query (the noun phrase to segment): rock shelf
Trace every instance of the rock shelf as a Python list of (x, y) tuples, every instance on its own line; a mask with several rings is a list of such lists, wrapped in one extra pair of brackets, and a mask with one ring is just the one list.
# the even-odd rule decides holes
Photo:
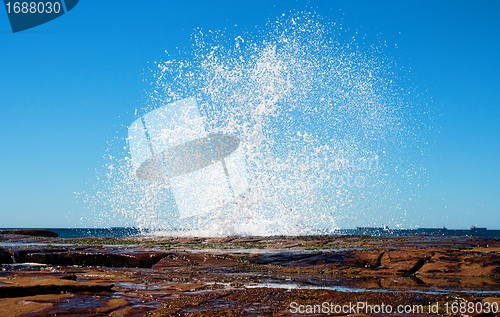
[[(390, 237), (350, 236), (186, 238), (148, 237), (61, 239), (56, 237), (37, 237), (3, 232), (0, 236), (0, 260), (2, 267), (0, 274), (0, 316), (48, 316), (62, 314), (72, 314), (80, 316), (236, 316), (293, 316), (302, 311), (323, 305), (345, 305), (362, 302), (372, 305), (411, 306), (424, 308), (420, 315), (453, 315), (451, 307), (474, 306), (474, 312), (458, 313), (454, 315), (484, 315), (484, 308), (500, 304), (500, 240), (468, 237), (420, 236)], [(371, 312), (366, 309), (336, 313), (335, 315), (363, 315)], [(384, 314), (394, 316), (394, 312)]]

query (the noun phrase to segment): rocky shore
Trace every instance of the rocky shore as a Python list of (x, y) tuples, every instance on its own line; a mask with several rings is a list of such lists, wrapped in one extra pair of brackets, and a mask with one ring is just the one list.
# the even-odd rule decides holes
[(333, 315), (355, 315), (398, 316), (413, 315), (500, 316), (500, 240), (466, 237), (422, 236), (388, 237), (354, 236), (183, 238), (147, 237), (62, 239), (48, 233), (27, 235), (27, 232), (1, 232), (0, 237), (0, 316), (54, 316), (59, 315), (104, 316), (291, 316), (304, 314), (308, 316)]

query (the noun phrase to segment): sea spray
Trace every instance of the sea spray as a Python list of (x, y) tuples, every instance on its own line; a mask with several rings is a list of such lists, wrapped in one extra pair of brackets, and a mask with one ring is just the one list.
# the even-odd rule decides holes
[[(265, 26), (265, 31), (234, 36), (228, 33), (199, 30), (194, 36), (192, 48), (175, 58), (168, 54), (164, 61), (155, 61), (146, 79), (152, 83), (147, 97), (148, 105), (139, 111), (136, 117), (172, 102), (191, 97), (196, 98), (207, 130), (211, 133), (227, 133), (239, 136), (246, 161), (249, 177), (249, 187), (246, 193), (223, 202), (208, 214), (188, 219), (179, 219), (169, 182), (149, 182), (137, 179), (127, 147), (120, 152), (110, 148), (105, 171), (96, 185), (97, 193), (88, 197), (90, 208), (95, 210), (97, 219), (156, 231), (162, 234), (211, 236), (232, 235), (294, 235), (331, 233), (340, 225), (381, 217), (387, 219), (395, 216), (388, 209), (398, 210), (398, 202), (401, 198), (400, 181), (417, 169), (414, 164), (405, 165), (402, 159), (409, 144), (418, 144), (417, 132), (422, 124), (405, 91), (400, 87), (395, 63), (385, 56), (377, 45), (359, 44), (357, 36), (351, 36), (342, 26), (307, 13), (281, 17)], [(387, 214), (373, 215), (385, 207)], [(398, 174), (398, 169), (405, 169), (405, 174)]]

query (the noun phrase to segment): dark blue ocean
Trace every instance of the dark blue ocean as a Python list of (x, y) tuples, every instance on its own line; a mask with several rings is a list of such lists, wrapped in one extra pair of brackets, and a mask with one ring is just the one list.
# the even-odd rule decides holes
[[(474, 230), (468, 229), (462, 230), (440, 229), (429, 228), (423, 229), (395, 229), (373, 228), (358, 228), (356, 229), (339, 229), (329, 234), (338, 235), (356, 235), (379, 236), (397, 236), (420, 235), (451, 236), (468, 236), (488, 238), (500, 238), (500, 230), (487, 230), (479, 228)], [(141, 235), (152, 233), (152, 231), (142, 230), (135, 228), (125, 228), (120, 227), (116, 228), (44, 228), (58, 233), (60, 238), (102, 237), (114, 237), (118, 238), (130, 236)], [(175, 232), (170, 232), (169, 235), (175, 236)], [(326, 234), (323, 232), (317, 232), (318, 235)]]

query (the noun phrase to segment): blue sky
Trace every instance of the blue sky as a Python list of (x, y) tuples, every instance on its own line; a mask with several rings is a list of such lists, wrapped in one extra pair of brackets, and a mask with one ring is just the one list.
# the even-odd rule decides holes
[(266, 22), (291, 11), (311, 11), (332, 21), (342, 21), (343, 26), (366, 36), (368, 42), (386, 42), (398, 65), (411, 70), (411, 83), (431, 101), (437, 115), (434, 124), (439, 133), (429, 134), (431, 146), (423, 163), (428, 172), (428, 184), (419, 194), (413, 208), (418, 211), (409, 215), (412, 224), (427, 227), (445, 225), (449, 228), (465, 228), (474, 225), (500, 229), (500, 166), (500, 76), (500, 3), (495, 1), (189, 1), (82, 1), (69, 13), (49, 23), (12, 35), (5, 10), (0, 9), (0, 124), (2, 133), (0, 139), (0, 163), (2, 178), (0, 185), (0, 227), (80, 227), (90, 224), (79, 222), (85, 207), (75, 202), (74, 193), (89, 190), (88, 182), (95, 178), (95, 170), (100, 168), (109, 141), (125, 131), (118, 128), (135, 120), (134, 111), (145, 106), (145, 93), (150, 87), (143, 81), (149, 62), (165, 59), (165, 51), (174, 52), (189, 49), (194, 29), (213, 30), (227, 30), (235, 34), (265, 27)]

